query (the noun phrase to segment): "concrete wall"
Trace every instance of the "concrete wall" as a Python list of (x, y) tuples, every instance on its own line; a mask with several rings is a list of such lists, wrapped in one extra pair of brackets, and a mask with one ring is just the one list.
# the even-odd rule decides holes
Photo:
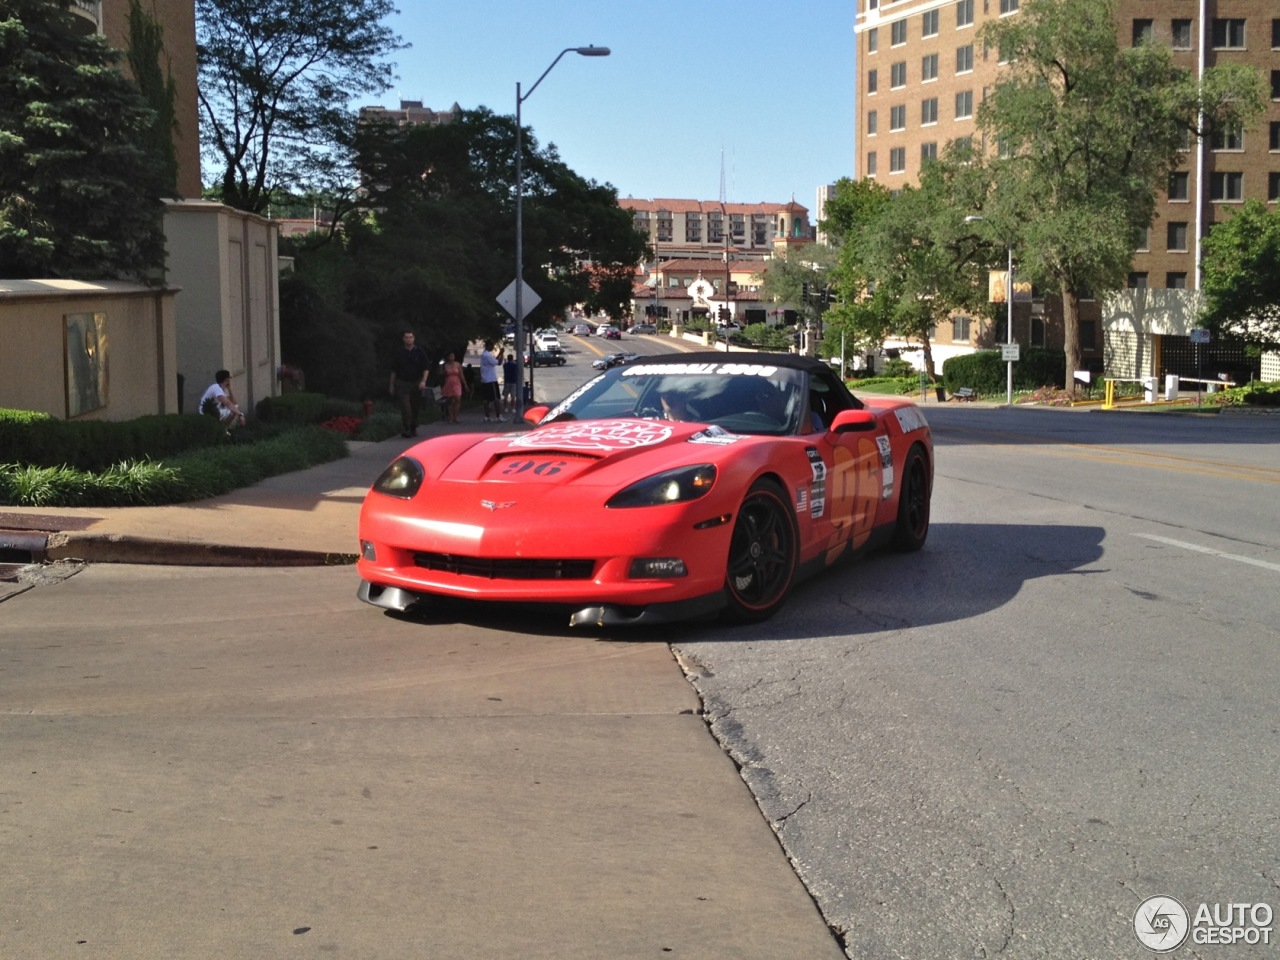
[(38, 280), (0, 280), (0, 342), (7, 345), (0, 353), (0, 407), (39, 411), (64, 419), (69, 414), (69, 391), (75, 392), (77, 374), (67, 342), (68, 319), (95, 314), (100, 335), (94, 362), (100, 369), (95, 392), (101, 405), (77, 414), (74, 419), (126, 420), (146, 414), (177, 411), (177, 344), (174, 290), (149, 288), (129, 283)]
[(165, 220), (170, 282), (183, 290), (177, 302), (178, 368), (184, 379), (182, 410), (191, 412), (219, 368), (231, 371), (233, 392), (243, 408), (251, 412), (258, 401), (279, 392), (276, 371), (280, 361), (279, 328), (277, 229), (273, 221), (211, 202), (186, 201), (167, 204)]

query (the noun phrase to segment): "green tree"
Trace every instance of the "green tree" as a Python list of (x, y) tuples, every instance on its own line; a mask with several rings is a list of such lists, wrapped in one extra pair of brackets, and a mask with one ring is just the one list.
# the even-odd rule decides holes
[(196, 0), (201, 141), (210, 163), (218, 171), (219, 197), (230, 206), (256, 213), (265, 212), (276, 190), (322, 189), (326, 178), (340, 180), (350, 172), (343, 162), (354, 123), (353, 98), (383, 92), (394, 75), (384, 58), (405, 46), (384, 21), (397, 10), (389, 0)]
[(0, 277), (127, 278), (147, 279), (163, 266), (161, 165), (146, 145), (155, 117), (133, 83), (119, 71), (121, 57), (99, 37), (83, 37), (65, 3), (42, 0), (0, 0)]
[(846, 334), (846, 343), (859, 350), (877, 348), (891, 335), (921, 343), (927, 375), (936, 377), (930, 332), (957, 310), (986, 315), (985, 286), (979, 282), (988, 266), (990, 251), (973, 243), (962, 215), (963, 198), (980, 189), (985, 180), (972, 166), (970, 153), (962, 144), (949, 148), (942, 161), (925, 164), (918, 186), (901, 189), (896, 195), (870, 181), (842, 181), (828, 210), (827, 227), (840, 242), (840, 264), (837, 274), (844, 302), (830, 314), (829, 326)]
[(1206, 299), (1201, 319), (1218, 337), (1238, 340), (1264, 347), (1280, 348), (1280, 210), (1270, 209), (1259, 200), (1249, 200), (1228, 220), (1215, 224), (1203, 242), (1202, 290)]
[(833, 273), (838, 261), (838, 249), (820, 244), (807, 244), (799, 247), (788, 247), (781, 254), (766, 262), (764, 270), (759, 274), (761, 300), (798, 305), (805, 320), (822, 319), (829, 309), (833, 299), (825, 293), (834, 283)]
[(1062, 296), (1067, 383), (1080, 364), (1079, 299), (1087, 291), (1097, 296), (1123, 289), (1139, 237), (1152, 222), (1157, 192), (1166, 186), (1169, 173), (1184, 160), (1190, 136), (1206, 133), (1197, 126), (1201, 115), (1212, 128), (1245, 127), (1259, 115), (1263, 102), (1262, 77), (1251, 68), (1213, 67), (1198, 84), (1192, 75), (1175, 65), (1168, 47), (1149, 44), (1121, 48), (1113, 0), (1024, 0), (1019, 15), (986, 22), (978, 39), (1009, 62), (978, 111), (978, 123), (997, 150), (989, 165), (994, 187), (980, 211), (994, 246), (1013, 245), (1019, 272)]
[[(435, 355), (473, 339), (498, 336), (505, 316), (494, 298), (514, 278), (514, 118), (482, 110), (462, 112), (451, 124), (402, 128), (380, 122), (363, 125), (356, 136), (358, 165), (363, 174), (364, 208), (346, 218), (336, 254), (305, 247), (297, 251), (298, 283), (305, 288), (282, 299), (282, 344), (293, 343), (299, 358), (307, 352), (306, 340), (318, 339), (316, 303), (329, 303), (323, 322), (343, 327), (352, 316), (369, 330), (384, 365), (402, 330), (413, 329), (424, 346)], [(541, 150), (526, 132), (524, 228), (527, 280), (543, 300), (528, 320), (536, 326), (578, 302), (618, 317), (628, 310), (635, 267), (646, 254), (644, 237), (634, 230), (630, 215), (618, 206), (615, 188), (584, 179), (564, 165), (553, 149)], [(340, 381), (348, 359), (341, 355), (326, 360), (314, 350), (311, 362), (333, 367), (325, 382)], [(368, 389), (354, 368), (349, 378), (357, 390)], [(312, 269), (314, 257), (325, 260), (324, 270)]]

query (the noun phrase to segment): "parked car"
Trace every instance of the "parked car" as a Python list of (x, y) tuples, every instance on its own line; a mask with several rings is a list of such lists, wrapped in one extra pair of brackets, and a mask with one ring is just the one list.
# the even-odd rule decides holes
[[(524, 415), (532, 428), (516, 433), (439, 434), (406, 450), (386, 467), (364, 499), (359, 520), (358, 598), (397, 612), (442, 597), (566, 607), (570, 624), (600, 626), (658, 622), (719, 613), (730, 621), (761, 621), (779, 611), (797, 580), (832, 566), (844, 556), (886, 546), (901, 551), (919, 551), (928, 536), (934, 467), (930, 428), (919, 406), (894, 396), (855, 397), (829, 366), (814, 358), (762, 352), (731, 361), (717, 351), (644, 357), (598, 374), (555, 406), (530, 406)], [(855, 578), (858, 567), (842, 566), (842, 577)]]

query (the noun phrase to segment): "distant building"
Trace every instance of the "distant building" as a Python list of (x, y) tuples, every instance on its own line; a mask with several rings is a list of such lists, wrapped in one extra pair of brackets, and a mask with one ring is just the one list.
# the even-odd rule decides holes
[(732, 259), (763, 260), (786, 248), (813, 242), (814, 236), (807, 209), (793, 200), (787, 204), (771, 203), (748, 204), (678, 199), (643, 199), (619, 198), (619, 206), (631, 212), (636, 230), (646, 236), (659, 261), (671, 259), (724, 259), (727, 248)]
[(828, 184), (817, 188), (815, 212), (816, 230), (816, 239), (818, 243), (825, 245), (829, 243), (829, 238), (821, 228), (821, 224), (825, 218), (825, 207), (828, 201), (834, 198), (836, 193), (836, 184)]
[(401, 100), (398, 108), (389, 108), (382, 106), (370, 106), (362, 107), (359, 112), (359, 122), (385, 121), (399, 126), (434, 125), (441, 125), (453, 122), (461, 112), (461, 108), (456, 102), (446, 111), (438, 112), (424, 106), (423, 101)]

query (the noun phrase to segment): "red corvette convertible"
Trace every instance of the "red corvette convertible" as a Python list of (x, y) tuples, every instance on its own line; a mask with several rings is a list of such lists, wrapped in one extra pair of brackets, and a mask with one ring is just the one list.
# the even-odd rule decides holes
[(793, 583), (850, 553), (885, 546), (904, 551), (920, 550), (928, 535), (934, 462), (930, 430), (918, 406), (896, 398), (859, 399), (820, 361), (783, 354), (696, 353), (643, 358), (595, 376), (556, 406), (530, 408), (527, 433), (440, 435), (410, 448), (384, 471), (365, 498), (359, 520), (361, 600), (396, 611), (435, 597), (556, 604), (569, 608), (571, 625), (647, 623), (716, 614), (735, 621), (762, 621), (781, 608)]

